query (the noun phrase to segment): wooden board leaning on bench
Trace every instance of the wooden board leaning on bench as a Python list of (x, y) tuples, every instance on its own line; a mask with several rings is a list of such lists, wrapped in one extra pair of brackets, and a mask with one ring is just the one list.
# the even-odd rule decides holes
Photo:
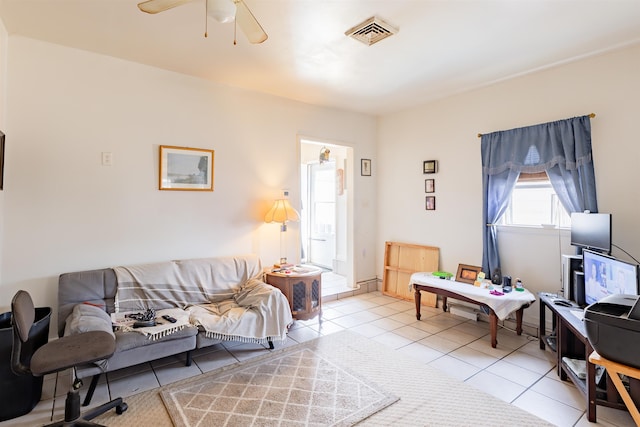
[[(409, 287), (411, 275), (417, 272), (429, 272), (438, 271), (439, 267), (439, 248), (435, 247), (404, 243), (392, 242), (385, 242), (385, 249), (382, 293), (386, 295), (410, 301), (414, 301), (414, 295), (413, 290)], [(424, 292), (422, 299), (422, 304), (431, 307), (437, 307), (437, 294)]]

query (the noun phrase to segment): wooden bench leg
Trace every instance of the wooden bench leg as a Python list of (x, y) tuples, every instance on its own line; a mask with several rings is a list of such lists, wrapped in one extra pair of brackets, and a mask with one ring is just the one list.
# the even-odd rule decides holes
[(489, 315), (490, 324), (491, 344), (492, 348), (496, 348), (497, 346), (497, 336), (498, 322), (498, 318), (495, 312), (491, 309)]
[(522, 307), (516, 311), (516, 320), (517, 324), (516, 325), (516, 329), (517, 335), (521, 335), (522, 333), (522, 325), (523, 313), (524, 307)]

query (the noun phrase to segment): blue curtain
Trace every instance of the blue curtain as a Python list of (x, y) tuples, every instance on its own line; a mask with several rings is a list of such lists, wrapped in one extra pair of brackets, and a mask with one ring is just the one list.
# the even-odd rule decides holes
[(482, 136), (481, 145), (483, 184), (483, 271), (489, 276), (500, 264), (496, 228), (491, 225), (496, 223), (506, 210), (511, 194), (520, 173), (536, 173), (546, 171), (560, 201), (568, 212), (597, 211), (597, 203), (591, 145), (590, 117), (588, 115), (569, 119), (521, 128), (487, 134)]

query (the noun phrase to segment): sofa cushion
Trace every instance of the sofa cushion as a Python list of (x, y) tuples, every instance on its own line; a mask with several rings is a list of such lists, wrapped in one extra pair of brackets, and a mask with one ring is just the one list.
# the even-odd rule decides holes
[(64, 335), (70, 335), (93, 331), (102, 331), (107, 332), (115, 338), (112, 325), (112, 322), (109, 314), (99, 307), (87, 304), (77, 304), (74, 308), (70, 316), (67, 318)]

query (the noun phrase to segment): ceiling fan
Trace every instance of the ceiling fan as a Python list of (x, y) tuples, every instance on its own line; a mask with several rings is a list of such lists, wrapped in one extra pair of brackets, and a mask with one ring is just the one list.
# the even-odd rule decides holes
[[(243, 0), (205, 0), (207, 15), (212, 17), (221, 23), (230, 22), (234, 20), (251, 43), (258, 44), (264, 42), (268, 37), (266, 33), (249, 9)], [(144, 12), (152, 14), (158, 13), (176, 7), (194, 0), (147, 0), (138, 4), (139, 9)]]

